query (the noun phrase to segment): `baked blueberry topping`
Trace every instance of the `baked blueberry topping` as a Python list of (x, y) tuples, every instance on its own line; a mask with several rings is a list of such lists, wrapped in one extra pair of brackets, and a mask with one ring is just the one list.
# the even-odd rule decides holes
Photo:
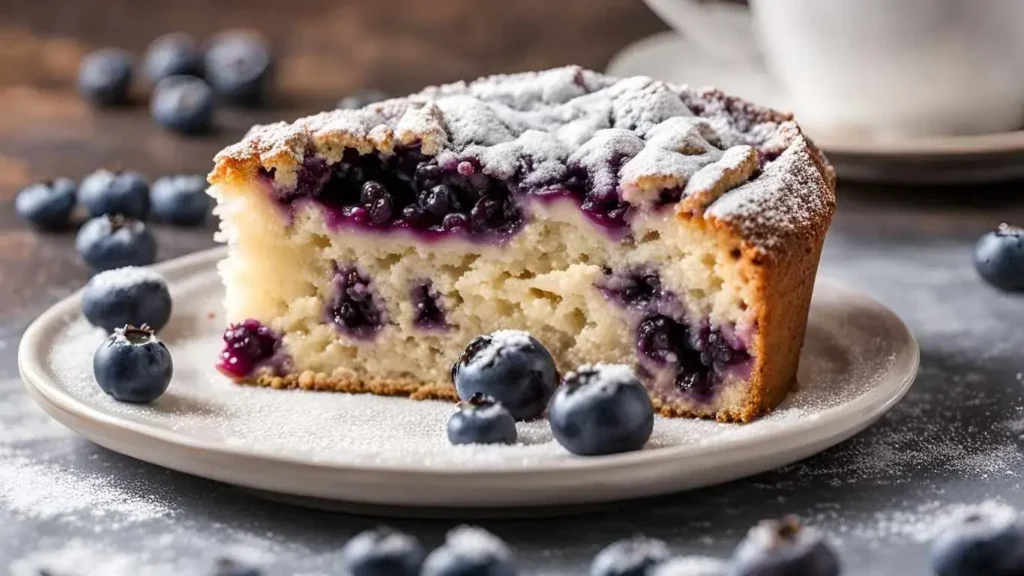
[(202, 55), (194, 39), (186, 33), (177, 32), (163, 35), (152, 41), (145, 52), (142, 63), (143, 72), (150, 82), (155, 83), (169, 76), (180, 75), (202, 76)]
[(653, 406), (646, 390), (628, 366), (598, 364), (582, 367), (566, 376), (562, 386), (556, 390), (549, 407), (548, 419), (555, 439), (565, 448), (574, 454), (585, 456), (610, 454), (638, 450), (645, 445), (653, 430), (654, 419)]
[(501, 539), (481, 528), (463, 525), (452, 530), (447, 534), (445, 543), (429, 554), (424, 563), (421, 576), (515, 576), (519, 572), (510, 549)]
[(89, 53), (81, 62), (78, 74), (78, 88), (81, 95), (96, 104), (106, 106), (123, 104), (127, 102), (131, 82), (133, 61), (131, 56), (127, 51), (114, 48), (106, 48)]
[(129, 266), (145, 266), (154, 263), (157, 251), (155, 238), (142, 221), (114, 216), (100, 216), (87, 221), (78, 232), (75, 245), (79, 254), (87, 265), (94, 270), (100, 271)]
[(173, 370), (171, 357), (167, 348), (148, 327), (143, 325), (139, 328), (128, 326), (116, 330), (96, 351), (93, 361), (94, 376), (101, 389), (116, 400), (135, 403), (149, 403), (163, 394), (169, 385)]
[(248, 319), (240, 323), (231, 325), (224, 331), (223, 340), (225, 345), (217, 365), (218, 370), (227, 376), (236, 379), (244, 378), (258, 369), (281, 361), (281, 341), (278, 335), (255, 319)]
[(1003, 223), (997, 229), (982, 236), (975, 245), (974, 254), (974, 267), (986, 282), (1002, 290), (1011, 291), (1024, 290), (1024, 229)]
[(432, 287), (431, 282), (425, 282), (414, 287), (411, 292), (411, 299), (415, 308), (414, 324), (419, 328), (428, 330), (446, 328), (447, 326), (445, 314), (440, 305), (441, 296)]
[(614, 542), (603, 549), (596, 555), (590, 567), (589, 576), (646, 576), (653, 567), (669, 559), (671, 554), (667, 544), (661, 540), (639, 536)]
[(139, 173), (132, 171), (113, 171), (101, 169), (86, 176), (81, 183), (79, 190), (79, 199), (92, 217), (108, 214), (119, 214), (125, 217), (143, 220), (149, 216), (150, 209), (149, 186), (145, 178)]
[(838, 576), (840, 572), (839, 558), (820, 533), (815, 530), (803, 527), (795, 517), (788, 517), (781, 520), (766, 520), (752, 528), (733, 553), (730, 574), (737, 576)]
[(183, 75), (175, 75), (161, 79), (154, 89), (150, 103), (150, 113), (156, 123), (170, 130), (186, 134), (195, 134), (209, 131), (213, 122), (214, 103), (213, 92), (204, 80), (193, 76)]
[(538, 417), (542, 414), (558, 383), (558, 376), (553, 357), (542, 344), (525, 332), (513, 330), (499, 330), (487, 336), (480, 336), (472, 341), (452, 369), (452, 377), (459, 397), (463, 400), (468, 400), (478, 393), (492, 397), (506, 408), (516, 420), (526, 420)]
[(367, 212), (370, 222), (376, 225), (384, 224), (390, 220), (394, 211), (394, 200), (391, 195), (384, 186), (377, 182), (371, 180), (363, 184), (360, 197), (363, 205)]
[(389, 95), (385, 92), (379, 89), (371, 88), (367, 88), (355, 92), (340, 99), (335, 108), (342, 109), (358, 109), (368, 105), (388, 99)]
[(146, 325), (156, 332), (163, 328), (170, 318), (172, 302), (166, 281), (160, 274), (147, 268), (133, 267), (126, 267), (101, 272), (92, 277), (83, 289), (82, 298), (82, 309), (84, 315), (92, 325), (100, 327), (109, 332), (126, 325)]
[(42, 181), (28, 186), (19, 191), (15, 199), (15, 210), (18, 217), (41, 229), (48, 230), (58, 230), (66, 228), (70, 225), (71, 216), (76, 204), (76, 184), (68, 178), (58, 178), (53, 180)]
[(243, 30), (232, 30), (220, 34), (211, 41), (205, 53), (204, 64), (205, 77), (214, 92), (228, 102), (239, 105), (250, 106), (262, 104), (268, 97), (272, 75), (273, 57), (271, 47), (264, 37), (254, 32)]
[(937, 576), (971, 576), (983, 574), (993, 576), (1012, 576), (1024, 574), (1024, 533), (1015, 510), (1008, 506), (991, 505), (977, 507), (959, 516), (946, 527), (932, 543), (930, 561), (932, 569)]
[(452, 414), (447, 424), (447, 436), (452, 445), (471, 444), (514, 444), (517, 439), (515, 420), (509, 411), (493, 399), (478, 392), (470, 400), (460, 402), (456, 412)]
[(342, 332), (351, 337), (359, 339), (370, 339), (384, 326), (386, 319), (383, 303), (373, 288), (370, 279), (353, 267), (337, 270), (334, 280), (335, 293), (328, 306), (328, 317)]
[(441, 219), (450, 213), (459, 211), (460, 205), (457, 197), (453, 191), (449, 186), (443, 184), (439, 184), (428, 189), (421, 195), (420, 202), (425, 212)]
[(197, 226), (203, 223), (211, 211), (211, 199), (206, 192), (207, 182), (205, 177), (197, 175), (164, 176), (154, 182), (150, 192), (152, 214), (155, 219), (172, 224), (182, 226)]
[(347, 576), (418, 576), (425, 557), (424, 550), (416, 538), (387, 527), (380, 527), (360, 533), (346, 543), (341, 551), (340, 560), (343, 574)]

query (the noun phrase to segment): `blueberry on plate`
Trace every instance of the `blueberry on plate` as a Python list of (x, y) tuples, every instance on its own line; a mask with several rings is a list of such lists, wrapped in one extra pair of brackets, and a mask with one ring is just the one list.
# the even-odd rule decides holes
[(418, 576), (426, 554), (416, 538), (387, 527), (379, 527), (373, 530), (364, 531), (347, 542), (341, 552), (341, 560), (342, 572), (347, 576)]
[(95, 270), (100, 271), (131, 266), (144, 266), (154, 263), (156, 254), (156, 239), (142, 221), (115, 216), (99, 216), (86, 222), (79, 231), (75, 241), (76, 249), (88, 266)]
[(645, 576), (651, 568), (664, 562), (672, 556), (666, 543), (660, 540), (641, 536), (634, 536), (633, 538), (621, 540), (613, 543), (601, 550), (594, 558), (589, 571), (589, 576)]
[(148, 268), (131, 266), (101, 272), (92, 277), (83, 289), (82, 298), (82, 312), (92, 325), (100, 327), (109, 332), (126, 325), (148, 325), (155, 333), (163, 328), (170, 318), (172, 302), (166, 281), (160, 274)]
[(166, 345), (157, 338), (152, 330), (145, 326), (139, 327), (127, 326), (115, 330), (97, 350), (93, 359), (93, 367), (95, 379), (103, 391), (119, 401), (135, 403), (147, 403), (156, 399), (165, 392), (170, 382), (173, 370), (171, 357)]
[(655, 566), (652, 570), (648, 572), (648, 576), (728, 576), (728, 565), (719, 559), (707, 557), (675, 557)]
[(974, 266), (981, 277), (990, 284), (1002, 290), (1011, 291), (1024, 290), (1024, 228), (1013, 226), (1003, 223), (997, 229), (982, 236), (974, 247)]
[(939, 576), (1018, 576), (1024, 573), (1024, 534), (1016, 512), (1012, 507), (991, 503), (972, 508), (953, 520), (932, 543), (930, 558), (931, 569)]
[(557, 385), (558, 376), (553, 357), (542, 344), (525, 332), (514, 330), (500, 330), (488, 335), (475, 338), (468, 346), (452, 369), (452, 378), (460, 399), (469, 400), (478, 392), (491, 397), (504, 406), (517, 421), (540, 417)]
[(453, 445), (472, 444), (514, 444), (518, 437), (514, 418), (501, 404), (481, 393), (477, 393), (470, 400), (460, 402), (456, 411), (450, 418), (447, 425), (447, 433), (449, 440)]
[(56, 230), (65, 228), (69, 226), (72, 213), (76, 204), (76, 184), (68, 178), (58, 178), (33, 184), (21, 189), (15, 199), (15, 210), (18, 217), (41, 229), (50, 230)]
[(155, 86), (150, 103), (151, 116), (156, 123), (170, 130), (185, 134), (197, 134), (209, 131), (213, 123), (214, 100), (212, 91), (205, 81), (197, 77), (185, 75), (176, 75), (164, 78)]
[(752, 528), (734, 551), (731, 561), (731, 575), (736, 576), (837, 576), (840, 572), (840, 564), (837, 556), (819, 531), (801, 526), (797, 518), (791, 516), (780, 520), (765, 520)]
[(207, 182), (205, 177), (197, 175), (178, 175), (159, 178), (153, 184), (151, 190), (151, 209), (153, 217), (159, 221), (181, 226), (197, 226), (203, 223), (211, 211), (211, 199), (206, 192)]
[(231, 558), (220, 558), (216, 560), (211, 576), (262, 576), (262, 571), (256, 567)]
[(81, 95), (85, 98), (97, 104), (106, 106), (122, 104), (128, 101), (129, 92), (132, 75), (132, 56), (126, 51), (115, 48), (106, 48), (89, 53), (81, 62), (78, 74), (78, 88)]
[(452, 530), (447, 534), (445, 543), (428, 555), (423, 565), (421, 576), (515, 576), (518, 572), (511, 551), (501, 539), (481, 528), (463, 525)]
[(125, 217), (143, 220), (148, 217), (150, 209), (149, 186), (145, 178), (139, 173), (132, 171), (112, 171), (105, 169), (100, 169), (86, 176), (79, 187), (79, 198), (91, 217), (95, 217), (107, 214), (119, 214)]
[(242, 30), (224, 31), (211, 40), (205, 53), (204, 64), (205, 77), (214, 91), (226, 101), (235, 104), (249, 106), (259, 105), (267, 99), (272, 77), (273, 57), (271, 47), (265, 38), (257, 32)]
[(388, 99), (389, 95), (384, 91), (374, 88), (367, 88), (355, 92), (340, 99), (335, 108), (342, 109), (358, 109), (368, 105)]
[(565, 448), (574, 454), (587, 456), (610, 454), (638, 450), (645, 445), (653, 430), (654, 418), (653, 406), (647, 393), (631, 368), (625, 365), (596, 364), (582, 366), (567, 375), (551, 400), (548, 417), (554, 437)]
[(188, 34), (180, 32), (174, 32), (158, 37), (150, 43), (143, 57), (142, 64), (142, 70), (148, 80), (154, 84), (167, 77), (177, 75), (202, 76), (202, 54), (193, 38)]

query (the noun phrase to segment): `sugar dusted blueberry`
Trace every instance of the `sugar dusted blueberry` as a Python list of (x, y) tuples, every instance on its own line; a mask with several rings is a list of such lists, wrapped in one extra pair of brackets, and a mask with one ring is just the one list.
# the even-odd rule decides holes
[(738, 576), (839, 576), (840, 564), (838, 557), (821, 533), (811, 528), (803, 527), (795, 517), (787, 517), (781, 520), (766, 520), (753, 527), (733, 552), (731, 563), (731, 574)]
[(268, 98), (272, 76), (273, 56), (270, 45), (264, 37), (256, 32), (244, 30), (232, 30), (221, 33), (211, 40), (206, 51), (204, 61), (205, 77), (215, 92), (230, 103), (248, 106), (261, 104)]
[(542, 414), (558, 383), (558, 376), (553, 357), (542, 344), (525, 332), (513, 330), (499, 330), (487, 336), (478, 337), (471, 342), (452, 369), (452, 377), (460, 399), (468, 400), (478, 393), (492, 397), (506, 407), (516, 420), (526, 420), (538, 417)]
[(675, 557), (655, 566), (648, 572), (648, 576), (729, 576), (727, 563), (715, 558), (707, 557)]
[(1016, 511), (1010, 506), (993, 503), (988, 503), (967, 509), (951, 521), (932, 543), (930, 558), (931, 568), (937, 576), (1018, 576), (1024, 573), (1024, 533)]
[(282, 360), (281, 339), (272, 329), (251, 318), (239, 323), (230, 325), (223, 334), (224, 348), (221, 353), (217, 367), (219, 371), (230, 378), (238, 380), (251, 375), (258, 369), (267, 367), (275, 368), (274, 364)]
[(89, 53), (81, 62), (78, 74), (78, 90), (83, 97), (98, 105), (107, 106), (127, 103), (132, 76), (133, 60), (131, 55), (127, 51), (115, 48), (106, 48)]
[(115, 331), (96, 351), (93, 361), (94, 376), (101, 389), (116, 400), (134, 403), (147, 403), (156, 399), (164, 393), (169, 385), (173, 370), (172, 360), (168, 349), (146, 325), (139, 328), (127, 326)]
[(342, 549), (340, 560), (343, 573), (347, 576), (418, 576), (425, 557), (425, 552), (417, 539), (411, 536), (387, 527), (379, 527), (375, 529), (364, 531), (348, 541)]
[(18, 217), (41, 229), (48, 230), (58, 230), (66, 228), (70, 225), (71, 216), (76, 204), (76, 184), (68, 178), (58, 178), (53, 180), (42, 181), (28, 186), (19, 191), (15, 199), (15, 210)]
[(145, 266), (154, 263), (157, 249), (155, 238), (143, 222), (118, 216), (100, 216), (87, 221), (78, 232), (75, 243), (76, 249), (86, 264), (94, 270), (100, 271), (131, 266)]
[(481, 528), (463, 525), (452, 530), (447, 534), (445, 543), (429, 554), (425, 561), (420, 576), (515, 576), (519, 572), (511, 551), (505, 543), (494, 535)]
[(387, 320), (383, 302), (372, 286), (371, 279), (354, 267), (338, 269), (334, 279), (334, 294), (328, 306), (327, 315), (339, 330), (350, 337), (358, 339), (371, 339), (383, 328)]
[(631, 368), (620, 364), (597, 364), (582, 366), (567, 375), (551, 400), (548, 417), (554, 437), (563, 447), (574, 454), (588, 456), (618, 453), (642, 449), (652, 434), (654, 422), (654, 410), (649, 396)]
[(1003, 223), (999, 225), (997, 230), (987, 233), (979, 239), (974, 248), (974, 266), (980, 276), (988, 283), (1002, 290), (1011, 291), (1024, 290), (1024, 229)]
[(203, 223), (210, 214), (212, 200), (206, 192), (207, 182), (205, 177), (198, 175), (178, 175), (159, 178), (154, 182), (151, 191), (151, 205), (153, 217), (159, 221), (181, 226), (197, 226)]
[(115, 171), (100, 169), (86, 176), (79, 187), (79, 199), (92, 217), (108, 214), (118, 214), (125, 217), (143, 220), (149, 216), (150, 208), (149, 185), (145, 178), (137, 172), (120, 170)]
[(82, 307), (83, 313), (90, 323), (109, 332), (126, 325), (147, 325), (155, 332), (161, 330), (170, 318), (172, 302), (166, 281), (160, 274), (148, 268), (140, 267), (124, 267), (98, 273), (89, 280), (82, 292)]
[(336, 107), (339, 109), (358, 109), (371, 104), (385, 100), (389, 97), (387, 93), (382, 90), (371, 88), (367, 88), (352, 93), (340, 99)]
[(193, 38), (186, 33), (176, 32), (158, 37), (150, 43), (143, 57), (142, 64), (142, 70), (148, 80), (154, 84), (167, 77), (177, 75), (202, 76), (202, 54)]
[(645, 576), (654, 567), (670, 558), (671, 554), (669, 549), (664, 541), (642, 536), (635, 537), (614, 542), (603, 549), (595, 556), (589, 571), (589, 576)]
[(448, 440), (454, 445), (469, 444), (514, 444), (518, 437), (514, 418), (501, 404), (483, 394), (477, 393), (470, 400), (460, 402), (455, 413), (450, 418), (447, 425)]
[(175, 75), (161, 79), (154, 89), (150, 103), (150, 113), (155, 122), (169, 130), (185, 134), (194, 134), (208, 132), (213, 124), (214, 106), (213, 92), (203, 79), (187, 75)]

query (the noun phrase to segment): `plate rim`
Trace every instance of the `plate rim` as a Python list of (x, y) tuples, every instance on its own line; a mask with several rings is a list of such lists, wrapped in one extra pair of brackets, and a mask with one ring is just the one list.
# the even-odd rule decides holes
[[(830, 436), (842, 435), (844, 440), (874, 422), (903, 398), (913, 384), (919, 368), (920, 347), (912, 332), (896, 314), (873, 298), (832, 279), (818, 277), (816, 285), (841, 292), (875, 309), (900, 335), (903, 341), (888, 373), (900, 375), (898, 384), (878, 386), (851, 400), (787, 427), (757, 435), (720, 439), (713, 444), (686, 444), (606, 456), (557, 459), (531, 466), (514, 468), (483, 465), (463, 468), (433, 468), (372, 462), (351, 463), (321, 460), (263, 451), (246, 445), (233, 445), (203, 439), (109, 414), (75, 398), (50, 378), (46, 367), (49, 333), (52, 326), (66, 324), (80, 314), (80, 290), (54, 304), (32, 322), (21, 338), (18, 353), (19, 372), (30, 396), (58, 421), (89, 440), (107, 446), (65, 420), (78, 418), (134, 436), (135, 443), (142, 440), (160, 445), (203, 451), (209, 456), (255, 460), (264, 465), (303, 467), (336, 474), (362, 475), (392, 474), (425, 478), (543, 477), (554, 474), (617, 470), (706, 456), (710, 453), (742, 454), (744, 450), (756, 450), (765, 442), (790, 442), (803, 437), (801, 446), (821, 441), (822, 435), (807, 436), (807, 432), (826, 428), (821, 422), (830, 423), (834, 429), (843, 422), (842, 432), (833, 431)], [(226, 248), (218, 247), (159, 263), (152, 268), (166, 276), (173, 288), (176, 275), (186, 273), (190, 267), (215, 265), (226, 253)], [(55, 408), (65, 417), (54, 415)]]

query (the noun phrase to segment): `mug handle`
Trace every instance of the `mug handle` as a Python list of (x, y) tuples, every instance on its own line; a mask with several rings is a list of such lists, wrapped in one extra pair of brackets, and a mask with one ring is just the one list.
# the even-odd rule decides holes
[(749, 7), (731, 2), (711, 2), (696, 0), (644, 0), (650, 9), (687, 39), (693, 42), (707, 52), (723, 58), (732, 63), (763, 65), (763, 58), (756, 44)]

